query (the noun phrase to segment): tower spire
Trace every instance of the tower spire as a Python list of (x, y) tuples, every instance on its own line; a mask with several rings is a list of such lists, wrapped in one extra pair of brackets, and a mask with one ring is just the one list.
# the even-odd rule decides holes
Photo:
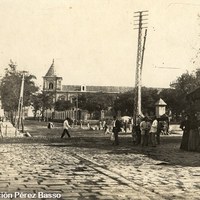
[(56, 73), (54, 63), (54, 58), (52, 62), (52, 63), (48, 71), (45, 76), (54, 77), (56, 76)]

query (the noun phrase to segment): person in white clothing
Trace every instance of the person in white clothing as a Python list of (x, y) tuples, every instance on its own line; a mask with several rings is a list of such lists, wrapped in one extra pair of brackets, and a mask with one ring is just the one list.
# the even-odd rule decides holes
[(151, 126), (150, 133), (150, 141), (153, 147), (157, 146), (156, 145), (156, 136), (158, 129), (158, 120), (156, 118), (155, 116)]
[(62, 139), (66, 133), (70, 139), (70, 137), (71, 137), (69, 133), (68, 129), (72, 127), (69, 125), (70, 118), (67, 117), (63, 123), (63, 132), (61, 136)]

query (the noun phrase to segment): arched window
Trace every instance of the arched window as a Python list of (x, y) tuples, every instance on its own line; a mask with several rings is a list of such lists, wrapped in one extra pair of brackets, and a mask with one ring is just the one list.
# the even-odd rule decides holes
[(86, 86), (82, 85), (81, 87), (81, 91), (84, 92), (86, 91)]
[(53, 89), (53, 83), (49, 83), (49, 89)]

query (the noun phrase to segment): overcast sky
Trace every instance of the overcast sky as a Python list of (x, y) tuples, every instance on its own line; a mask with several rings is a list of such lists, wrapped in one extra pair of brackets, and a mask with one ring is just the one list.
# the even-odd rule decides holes
[(0, 0), (0, 59), (1, 75), (3, 70), (8, 64), (10, 59), (17, 63), (19, 70), (26, 70), (37, 76), (37, 83), (42, 85), (42, 78), (46, 73), (51, 64), (53, 59), (55, 59), (55, 66), (58, 74), (63, 77), (63, 84), (107, 85), (120, 86), (134, 86), (135, 82), (136, 55), (137, 49), (137, 30), (134, 30), (134, 12), (140, 10), (149, 10), (147, 40), (144, 61), (142, 82), (144, 86), (155, 87), (169, 87), (170, 83), (187, 70), (191, 71), (198, 67), (199, 62), (198, 54), (200, 34), (200, 19), (197, 18), (200, 11), (200, 2), (196, 0), (101, 0), (39, 0), (35, 1), (31, 0)]

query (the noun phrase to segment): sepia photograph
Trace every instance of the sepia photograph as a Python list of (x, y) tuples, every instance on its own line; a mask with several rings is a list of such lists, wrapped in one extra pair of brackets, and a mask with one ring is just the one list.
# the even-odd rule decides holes
[(0, 199), (77, 200), (200, 200), (200, 2), (195, 0), (38, 0), (0, 0), (0, 189)]

